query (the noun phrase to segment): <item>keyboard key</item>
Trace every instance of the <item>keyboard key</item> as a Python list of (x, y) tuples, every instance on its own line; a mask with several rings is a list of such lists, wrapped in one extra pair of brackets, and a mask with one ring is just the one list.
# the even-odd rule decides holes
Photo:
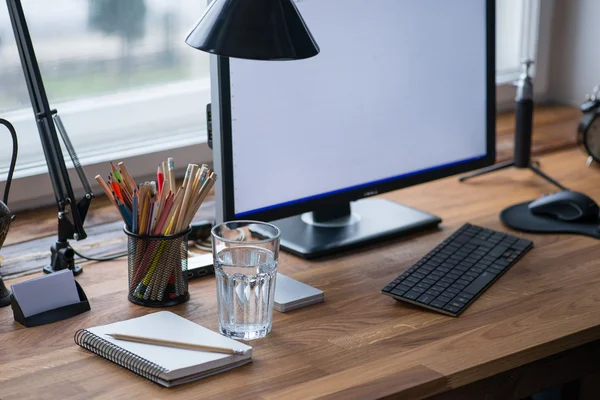
[(476, 267), (472, 267), (469, 271), (479, 274), (483, 272), (484, 270), (482, 268)]
[(486, 248), (492, 248), (494, 245), (484, 240), (483, 240), (476, 238), (477, 239), (472, 239), (470, 242), (470, 244), (483, 247)]
[(444, 278), (441, 278), (440, 282), (444, 282), (450, 284), (454, 283), (455, 280), (447, 277), (442, 277)]
[(459, 295), (460, 297), (465, 298), (470, 300), (471, 299), (475, 296), (469, 293), (463, 292), (462, 291)]
[(471, 282), (469, 281), (464, 279), (460, 279), (456, 281), (456, 283), (464, 285), (467, 285)]
[(450, 305), (447, 305), (443, 307), (443, 311), (444, 310), (448, 311), (452, 313), (457, 313), (461, 310), (459, 309), (461, 308)]
[(492, 266), (486, 269), (486, 271), (490, 272), (494, 274), (500, 274), (502, 271), (502, 269), (494, 268), (496, 267)]
[(446, 288), (441, 286), (437, 284), (435, 285), (431, 288), (431, 290), (435, 290), (441, 292), (443, 292), (445, 289)]
[(420, 280), (424, 278), (425, 278), (426, 274), (425, 276), (424, 274), (420, 272), (416, 272), (411, 275), (411, 277), (412, 277), (416, 278)]
[(434, 300), (435, 298), (434, 296), (426, 294), (424, 294), (417, 299), (417, 301), (424, 304), (428, 304)]
[(428, 290), (424, 293), (431, 295), (435, 297), (439, 296), (441, 293), (441, 291), (436, 291), (438, 290), (429, 289), (431, 290)]
[(467, 304), (470, 300), (471, 299), (468, 299), (459, 295), (460, 296), (455, 297), (454, 300), (455, 301), (463, 303)]
[(488, 256), (492, 256), (497, 258), (501, 256), (507, 249), (508, 251), (508, 246), (498, 246), (494, 248), (488, 253)]
[(468, 271), (468, 273), (467, 271), (463, 277), (464, 279), (464, 276), (468, 276), (475, 277), (475, 278), (479, 276), (479, 273), (474, 272), (472, 271)]
[(420, 282), (420, 279), (416, 278), (411, 276), (412, 277), (407, 278), (406, 281), (408, 282), (412, 282), (416, 284), (416, 283)]
[(426, 290), (430, 288), (431, 286), (431, 284), (428, 284), (421, 282), (416, 285), (415, 284), (415, 288), (421, 288)]
[(498, 258), (494, 263), (494, 264), (498, 264), (502, 266), (506, 266), (510, 264), (510, 261), (507, 260), (503, 258)]
[(439, 282), (436, 283), (436, 286), (440, 286), (444, 288), (444, 289), (450, 286), (451, 284), (451, 283), (439, 281)]
[(400, 288), (396, 288), (391, 291), (391, 293), (392, 295), (401, 296), (405, 293), (407, 292), (407, 290), (399, 289)]
[(460, 293), (460, 289), (455, 288), (451, 287), (450, 287), (445, 290), (444, 294), (449, 293), (453, 295), (458, 295), (456, 294)]
[(483, 289), (492, 281), (494, 280), (497, 275), (486, 271), (480, 275), (480, 277), (475, 280), (468, 286), (463, 291), (475, 295), (479, 293)]
[(412, 288), (411, 291), (422, 293), (424, 293), (427, 289), (415, 286), (415, 287)]
[(402, 295), (402, 297), (403, 297), (410, 300), (415, 300), (418, 298), (422, 295), (422, 293), (412, 290)]
[(468, 281), (466, 282), (471, 282), (476, 279), (477, 276), (473, 276), (463, 275), (461, 278), (461, 280)]
[(430, 305), (430, 306), (442, 309), (445, 305), (447, 302), (442, 301), (438, 299), (437, 299), (428, 304)]
[(428, 277), (424, 279), (420, 282), (423, 283), (431, 285), (435, 284), (437, 281), (437, 280), (429, 278), (430, 277)]
[(467, 285), (465, 284), (457, 283), (455, 282), (452, 286), (451, 284), (451, 288), (454, 288), (460, 290), (464, 289)]
[(452, 297), (441, 295), (439, 296), (438, 296), (436, 300), (439, 300), (444, 302), (447, 303), (452, 300)]
[(519, 239), (519, 240), (514, 243), (513, 243), (511, 247), (513, 247), (517, 249), (521, 249), (522, 250), (528, 247), (529, 247), (532, 242), (528, 240), (523, 239)]
[(446, 275), (446, 277), (452, 279), (454, 281), (459, 278), (460, 278), (461, 275), (459, 273), (451, 272)]

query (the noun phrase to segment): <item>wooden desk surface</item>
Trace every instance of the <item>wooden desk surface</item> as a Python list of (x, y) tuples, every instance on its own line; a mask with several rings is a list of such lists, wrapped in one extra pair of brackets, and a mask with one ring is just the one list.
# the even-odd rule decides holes
[[(465, 312), (457, 319), (403, 304), (380, 294), (379, 290), (449, 234), (467, 221), (494, 229), (505, 230), (497, 215), (507, 205), (536, 198), (555, 189), (527, 171), (505, 170), (460, 185), (455, 177), (387, 194), (388, 198), (438, 214), (443, 218), (442, 230), (390, 241), (355, 252), (310, 263), (282, 253), (279, 271), (324, 290), (326, 303), (284, 314), (275, 312), (273, 331), (265, 339), (254, 341), (254, 363), (238, 369), (173, 389), (164, 389), (75, 345), (72, 336), (77, 329), (118, 321), (154, 311), (131, 304), (126, 299), (126, 261), (86, 265), (84, 273), (77, 278), (90, 298), (92, 312), (46, 326), (26, 329), (14, 322), (10, 308), (0, 309), (0, 398), (158, 398), (243, 397), (276, 399), (283, 398), (374, 398), (400, 394), (406, 399), (435, 395), (578, 346), (600, 339), (600, 244), (596, 239), (566, 235), (521, 235), (534, 240), (535, 248), (511, 269)], [(585, 156), (577, 149), (542, 157), (542, 168), (567, 186), (600, 200), (599, 170), (585, 167)], [(215, 287), (213, 277), (190, 282), (191, 301), (170, 310), (212, 329), (217, 329)]]

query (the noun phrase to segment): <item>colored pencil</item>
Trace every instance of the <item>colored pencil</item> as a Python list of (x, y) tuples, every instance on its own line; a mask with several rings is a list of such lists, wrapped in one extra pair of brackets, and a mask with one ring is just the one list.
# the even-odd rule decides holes
[(117, 183), (121, 183), (122, 182), (122, 178), (119, 171), (114, 165), (111, 161), (110, 164), (112, 173), (115, 178)]
[(99, 174), (95, 178), (97, 182), (98, 182), (105, 193), (114, 205), (115, 204), (115, 200), (111, 190), (103, 179)]
[(132, 202), (133, 202), (132, 207), (132, 223), (131, 228), (133, 233), (138, 233), (138, 201), (139, 197), (138, 194), (137, 189), (134, 188)]
[(112, 176), (112, 174), (110, 174), (109, 177), (109, 183), (111, 186), (117, 198), (123, 202), (125, 200), (124, 199), (119, 186), (117, 182), (113, 181)]
[(131, 194), (133, 194), (133, 190), (137, 188), (137, 184), (133, 178), (129, 173), (124, 163), (125, 162), (119, 162), (118, 165), (121, 175), (124, 179), (124, 181), (127, 185), (128, 189), (129, 190)]
[(167, 162), (168, 166), (168, 179), (170, 183), (170, 190), (174, 192), (175, 192), (175, 188), (176, 186), (174, 170), (175, 168), (174, 159), (170, 157), (169, 157)]
[(164, 181), (164, 176), (161, 165), (159, 165), (157, 171), (157, 176), (158, 192), (160, 196), (162, 193)]

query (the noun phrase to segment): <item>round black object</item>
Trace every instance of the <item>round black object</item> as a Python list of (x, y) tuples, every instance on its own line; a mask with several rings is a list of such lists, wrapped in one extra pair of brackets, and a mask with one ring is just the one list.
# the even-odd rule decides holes
[(519, 231), (534, 233), (563, 233), (584, 235), (600, 239), (600, 219), (595, 221), (573, 222), (560, 221), (551, 217), (532, 214), (528, 207), (531, 201), (507, 207), (500, 214), (500, 220), (506, 226)]

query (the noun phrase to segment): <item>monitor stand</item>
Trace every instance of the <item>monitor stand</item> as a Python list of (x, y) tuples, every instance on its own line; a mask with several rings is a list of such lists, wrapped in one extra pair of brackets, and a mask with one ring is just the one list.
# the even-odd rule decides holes
[(304, 258), (314, 258), (384, 240), (388, 238), (395, 237), (435, 227), (442, 221), (439, 217), (381, 198), (370, 198), (361, 200), (343, 205), (274, 221), (272, 223), (281, 229), (281, 248), (291, 253)]

